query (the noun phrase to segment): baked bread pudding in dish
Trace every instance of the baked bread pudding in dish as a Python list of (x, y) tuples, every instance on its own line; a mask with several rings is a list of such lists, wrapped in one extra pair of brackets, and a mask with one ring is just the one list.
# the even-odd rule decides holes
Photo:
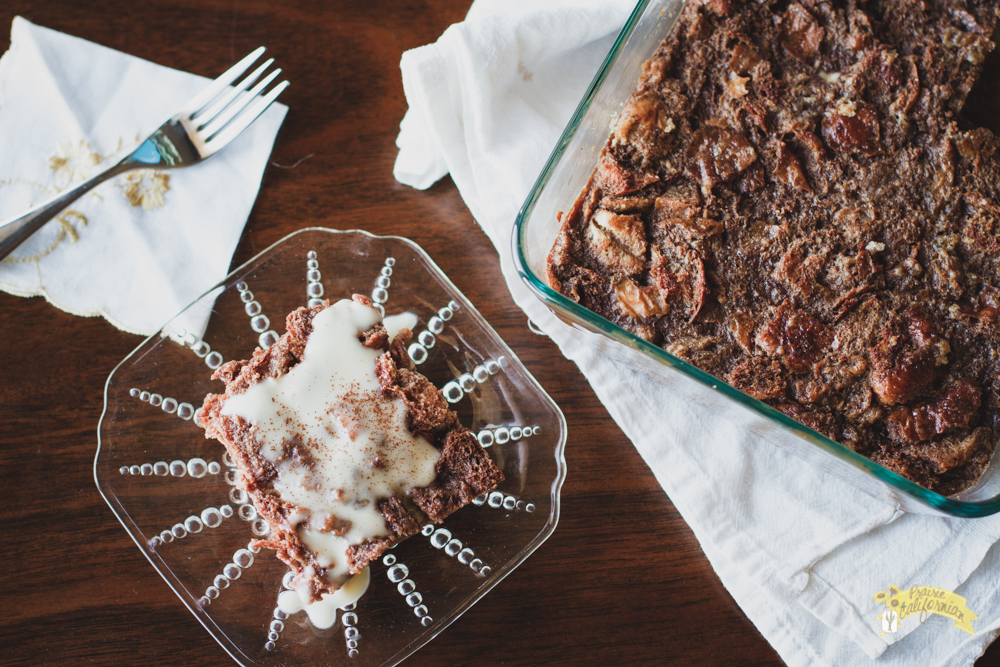
[(481, 494), (494, 490), (504, 477), (471, 432), (461, 425), (438, 390), (423, 376), (415, 372), (406, 350), (411, 334), (406, 328), (391, 339), (369, 297), (355, 295), (352, 299), (295, 310), (287, 318), (287, 332), (269, 348), (256, 350), (250, 360), (229, 362), (212, 376), (226, 382), (225, 393), (207, 395), (200, 419), (208, 437), (222, 441), (238, 468), (238, 483), (270, 526), (270, 535), (256, 544), (273, 550), (294, 572), (293, 587), (306, 604), (333, 593), (392, 545), (417, 532), (428, 522), (437, 523)]
[(560, 232), (548, 258), (548, 283), (563, 295), (851, 449), (940, 494), (951, 495), (972, 486), (985, 469), (995, 447), (998, 411), (996, 351), (1000, 342), (1000, 168), (997, 138), (988, 130), (960, 124), (958, 115), (992, 48), (999, 3), (968, 0), (801, 2), (762, 3), (737, 0), (690, 0), (671, 33), (645, 65), (637, 87), (621, 110), (587, 187), (560, 220)]

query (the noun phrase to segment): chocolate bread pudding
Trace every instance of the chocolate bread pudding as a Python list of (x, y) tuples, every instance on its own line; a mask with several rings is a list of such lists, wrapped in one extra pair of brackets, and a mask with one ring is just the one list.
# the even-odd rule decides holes
[(563, 295), (872, 460), (941, 494), (952, 495), (972, 485), (985, 469), (994, 450), (999, 412), (996, 351), (1000, 342), (1000, 145), (990, 130), (961, 123), (959, 115), (990, 51), (998, 13), (998, 0), (850, 0), (759, 3), (740, 0), (689, 0), (671, 33), (644, 67), (638, 85), (619, 114), (586, 189), (560, 220), (562, 227), (548, 258), (548, 282)]
[(419, 531), (426, 522), (438, 523), (479, 495), (493, 490), (504, 477), (471, 432), (461, 425), (431, 381), (414, 371), (406, 349), (411, 333), (405, 329), (391, 339), (367, 296), (354, 295), (354, 300), (297, 309), (287, 317), (287, 332), (267, 350), (256, 350), (251, 359), (226, 363), (212, 376), (226, 382), (225, 394), (208, 394), (200, 418), (208, 436), (221, 440), (238, 467), (238, 486), (246, 491), (272, 531), (256, 544), (272, 549), (295, 572), (293, 587), (307, 603), (333, 592), (393, 544)]

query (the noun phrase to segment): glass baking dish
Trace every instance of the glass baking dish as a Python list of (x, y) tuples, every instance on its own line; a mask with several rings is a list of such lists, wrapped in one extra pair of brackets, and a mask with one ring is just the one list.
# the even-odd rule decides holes
[[(108, 378), (94, 469), (98, 489), (149, 562), (201, 624), (240, 665), (270, 667), (337, 665), (392, 667), (432, 639), (492, 589), (551, 535), (559, 517), (560, 490), (565, 478), (566, 423), (560, 410), (485, 320), (425, 252), (406, 238), (374, 236), (362, 231), (306, 229), (286, 237), (240, 267), (127, 356)], [(270, 551), (252, 547), (249, 541), (266, 536), (269, 528), (236, 482), (234, 465), (219, 442), (207, 439), (196, 421), (205, 395), (225, 388), (210, 375), (226, 361), (248, 358), (257, 347), (271, 344), (284, 329), (285, 314), (315, 299), (349, 299), (352, 293), (369, 294), (389, 316), (409, 313), (415, 337), (409, 349), (419, 371), (440, 388), (464, 425), (472, 430), (506, 476), (499, 488), (398, 544), (371, 565), (368, 591), (352, 608), (340, 611), (332, 628), (318, 629), (301, 612), (288, 616), (276, 608), (277, 596), (287, 585), (287, 567)], [(211, 313), (206, 332), (185, 331), (192, 313)]]
[(547, 256), (559, 231), (557, 212), (568, 210), (587, 184), (619, 112), (637, 84), (643, 66), (671, 30), (683, 6), (683, 0), (640, 0), (575, 112), (517, 217), (514, 229), (514, 257), (520, 275), (531, 290), (559, 319), (620, 344), (608, 346), (619, 362), (655, 378), (676, 393), (690, 397), (725, 418), (739, 424), (800, 455), (826, 471), (842, 477), (874, 497), (907, 511), (965, 517), (986, 516), (1000, 511), (1000, 477), (997, 473), (999, 457), (995, 457), (977, 485), (955, 496), (946, 497), (918, 485), (787, 417), (782, 413), (621, 328), (551, 289), (545, 281)]

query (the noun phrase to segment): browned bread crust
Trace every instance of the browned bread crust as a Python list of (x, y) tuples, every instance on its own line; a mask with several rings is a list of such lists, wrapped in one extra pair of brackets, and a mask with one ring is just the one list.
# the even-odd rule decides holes
[[(412, 333), (404, 329), (391, 342), (381, 322), (362, 334), (361, 341), (367, 347), (386, 351), (376, 362), (380, 387), (387, 396), (400, 398), (407, 404), (409, 429), (441, 450), (436, 479), (428, 488), (414, 488), (408, 498), (392, 497), (379, 500), (377, 504), (391, 535), (373, 538), (348, 548), (349, 572), (358, 573), (392, 545), (417, 532), (427, 521), (438, 523), (482, 493), (494, 490), (504, 477), (470, 431), (461, 425), (438, 390), (423, 376), (413, 370), (406, 348)], [(249, 360), (228, 362), (212, 375), (226, 383), (225, 393), (207, 395), (199, 418), (207, 436), (223, 443), (239, 470), (238, 485), (246, 491), (271, 530), (267, 539), (255, 541), (258, 546), (269, 548), (299, 576), (311, 565), (315, 574), (310, 578), (313, 600), (340, 587), (326, 580), (324, 569), (316, 561), (312, 552), (303, 544), (287, 518), (298, 510), (295, 506), (281, 499), (271, 488), (277, 470), (260, 453), (249, 423), (240, 417), (221, 414), (227, 398), (241, 394), (262, 379), (281, 377), (302, 360), (314, 317), (330, 304), (298, 309), (287, 316), (287, 332), (267, 350), (257, 349)], [(309, 453), (290, 443), (289, 457), (308, 457)], [(369, 298), (355, 294), (354, 299), (371, 307)]]
[(746, 0), (689, 0), (671, 34), (645, 66), (639, 84), (622, 111), (587, 188), (565, 215), (548, 262), (548, 282), (565, 296), (898, 473), (947, 495), (974, 484), (992, 455), (1000, 416), (995, 351), (1000, 345), (1000, 145), (989, 129), (960, 126), (957, 117), (992, 48), (998, 8), (997, 0), (869, 0), (762, 2)]

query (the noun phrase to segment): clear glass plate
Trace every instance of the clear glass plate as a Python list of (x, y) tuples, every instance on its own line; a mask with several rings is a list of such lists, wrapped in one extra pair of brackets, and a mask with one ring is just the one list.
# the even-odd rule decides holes
[(517, 218), (513, 235), (515, 263), (523, 280), (541, 301), (559, 318), (582, 329), (616, 342), (609, 354), (643, 374), (655, 377), (671, 390), (695, 400), (723, 417), (761, 434), (827, 471), (847, 480), (875, 498), (911, 512), (970, 517), (990, 515), (1000, 511), (1000, 457), (995, 457), (977, 485), (949, 498), (918, 485), (802, 425), (764, 403), (750, 397), (658, 347), (643, 340), (551, 289), (545, 279), (547, 257), (559, 230), (557, 212), (568, 210), (582, 191), (595, 168), (619, 111), (635, 88), (643, 66), (671, 30), (684, 4), (683, 0), (640, 0), (562, 135)]
[[(565, 420), (560, 410), (475, 309), (420, 248), (404, 238), (374, 236), (365, 232), (305, 229), (281, 240), (238, 269), (125, 358), (107, 380), (95, 467), (96, 486), (147, 559), (209, 632), (240, 665), (395, 665), (431, 640), (529, 556), (554, 531), (559, 515), (559, 493), (565, 477)], [(284, 315), (314, 298), (347, 299), (353, 293), (370, 294), (390, 315), (408, 311), (419, 317), (414, 338), (424, 344), (411, 350), (420, 371), (443, 390), (464, 424), (477, 434), (507, 478), (500, 488), (400, 544), (371, 566), (369, 591), (327, 631), (313, 627), (303, 612), (285, 618), (275, 607), (287, 568), (268, 549), (253, 553), (247, 544), (268, 529), (233, 483), (233, 469), (220, 442), (206, 439), (195, 414), (206, 393), (221, 391), (223, 384), (209, 377), (225, 361), (245, 358), (284, 331)], [(185, 314), (210, 308), (212, 315), (203, 338), (177, 329)]]

